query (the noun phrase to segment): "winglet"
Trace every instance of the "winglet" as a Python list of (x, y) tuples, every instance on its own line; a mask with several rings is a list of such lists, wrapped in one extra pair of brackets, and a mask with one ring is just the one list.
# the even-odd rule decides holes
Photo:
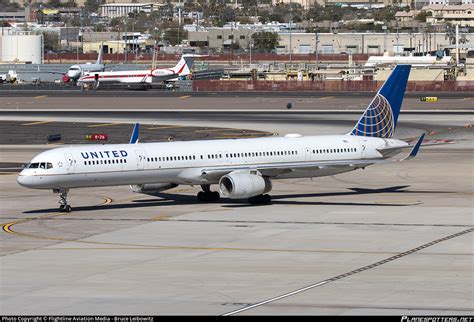
[(130, 144), (134, 144), (138, 143), (139, 137), (139, 123), (136, 123), (133, 130), (130, 140)]
[(414, 158), (417, 154), (424, 139), (425, 135), (425, 133), (423, 133), (420, 137), (417, 142), (414, 146), (410, 152), (410, 154), (405, 158), (402, 160), (409, 160)]

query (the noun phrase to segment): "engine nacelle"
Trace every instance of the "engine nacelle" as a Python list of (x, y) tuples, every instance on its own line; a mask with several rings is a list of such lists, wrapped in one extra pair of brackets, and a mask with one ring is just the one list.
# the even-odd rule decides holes
[(136, 193), (140, 193), (149, 194), (156, 193), (174, 188), (178, 186), (177, 184), (171, 183), (156, 183), (152, 184), (148, 184), (130, 185), (131, 190)]
[(260, 195), (270, 191), (272, 189), (272, 185), (270, 179), (261, 176), (258, 171), (234, 171), (222, 177), (219, 182), (220, 194), (231, 199), (245, 199)]

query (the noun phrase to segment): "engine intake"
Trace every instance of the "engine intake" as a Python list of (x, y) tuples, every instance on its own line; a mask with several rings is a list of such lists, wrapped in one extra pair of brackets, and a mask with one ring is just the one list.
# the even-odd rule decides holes
[(243, 172), (232, 172), (222, 177), (219, 182), (220, 194), (231, 199), (245, 199), (260, 195), (270, 191), (272, 189), (272, 185), (270, 179), (265, 177), (262, 177), (260, 173), (256, 171), (247, 171)]
[(171, 183), (155, 183), (153, 184), (145, 184), (131, 185), (130, 187), (133, 192), (138, 193), (143, 193), (147, 194), (156, 193), (174, 188), (178, 186), (177, 184)]

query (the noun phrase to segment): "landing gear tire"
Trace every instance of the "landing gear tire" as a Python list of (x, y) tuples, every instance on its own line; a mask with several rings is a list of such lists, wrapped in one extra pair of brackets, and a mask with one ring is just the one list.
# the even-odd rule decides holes
[(271, 196), (267, 194), (262, 194), (264, 195), (260, 195), (249, 198), (248, 200), (250, 204), (270, 204), (271, 202)]
[(220, 199), (220, 196), (218, 192), (212, 191), (200, 191), (197, 195), (197, 199), (202, 202), (206, 202), (217, 201)]
[(72, 211), (72, 207), (69, 205), (61, 205), (59, 209), (60, 212), (70, 212)]
[(72, 207), (71, 206), (67, 204), (67, 196), (69, 189), (59, 189), (61, 190), (56, 190), (53, 192), (59, 192), (60, 194), (60, 198), (59, 202), (60, 206), (59, 208), (59, 212), (70, 212), (72, 211)]

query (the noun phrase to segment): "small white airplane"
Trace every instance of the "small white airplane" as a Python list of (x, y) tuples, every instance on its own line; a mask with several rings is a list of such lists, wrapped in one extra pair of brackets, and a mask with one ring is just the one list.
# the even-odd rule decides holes
[(78, 79), (78, 85), (89, 83), (94, 83), (96, 90), (101, 83), (119, 83), (143, 85), (148, 88), (152, 82), (165, 81), (171, 81), (176, 80), (180, 77), (188, 76), (191, 72), (195, 57), (201, 57), (200, 55), (188, 54), (183, 54), (176, 66), (169, 68), (158, 68), (147, 70), (109, 71), (111, 72), (93, 72), (87, 73)]
[(95, 63), (77, 64), (70, 66), (66, 72), (61, 72), (40, 70), (38, 65), (38, 72), (48, 73), (55, 74), (62, 74), (61, 81), (64, 83), (71, 83), (75, 84), (79, 79), (82, 76), (89, 73), (98, 72), (103, 72), (106, 66), (103, 63), (103, 51), (101, 46), (99, 50), (98, 57)]
[[(17, 178), (18, 183), (25, 187), (37, 189), (51, 189), (60, 195), (60, 212), (70, 212), (71, 208), (66, 199), (69, 190), (75, 188), (130, 185), (133, 192), (153, 194), (181, 185), (201, 185), (203, 190), (196, 197), (201, 201), (216, 201), (222, 196), (232, 199), (248, 199), (250, 203), (268, 203), (272, 200), (267, 193), (272, 189), (272, 179), (302, 178), (326, 176), (365, 168), (369, 165), (407, 160), (415, 157), (423, 141), (424, 132), (414, 145), (393, 138), (411, 66), (407, 65), (398, 65), (375, 96), (350, 133), (344, 135), (306, 136), (291, 134), (281, 137), (242, 139), (208, 140), (154, 143), (138, 143), (138, 124), (136, 124), (129, 144), (97, 145), (81, 145), (57, 148), (41, 153), (32, 159)], [(395, 160), (390, 158), (411, 147), (411, 152), (406, 158)], [(220, 192), (212, 192), (210, 186), (218, 183)]]

